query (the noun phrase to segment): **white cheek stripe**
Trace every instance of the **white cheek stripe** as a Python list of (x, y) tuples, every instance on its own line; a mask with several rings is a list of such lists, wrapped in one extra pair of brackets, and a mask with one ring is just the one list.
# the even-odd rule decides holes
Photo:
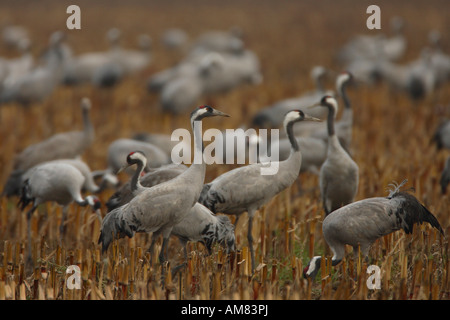
[(306, 274), (309, 275), (315, 271), (316, 267), (316, 261), (322, 257), (320, 256), (316, 256), (314, 257), (313, 257), (309, 265), (308, 270)]

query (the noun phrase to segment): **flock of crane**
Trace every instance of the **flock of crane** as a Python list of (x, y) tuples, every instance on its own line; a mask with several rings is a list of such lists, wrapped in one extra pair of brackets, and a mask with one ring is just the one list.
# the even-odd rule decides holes
[[(236, 249), (235, 226), (242, 213), (248, 212), (247, 240), (251, 256), (252, 271), (256, 269), (255, 250), (252, 234), (253, 219), (257, 211), (298, 180), (300, 172), (309, 171), (318, 174), (321, 200), (325, 213), (323, 236), (333, 253), (332, 265), (337, 265), (344, 258), (346, 244), (352, 246), (366, 257), (372, 244), (382, 236), (401, 229), (410, 234), (414, 224), (426, 222), (443, 234), (443, 229), (433, 214), (412, 195), (401, 190), (406, 181), (394, 186), (389, 195), (355, 201), (359, 178), (359, 166), (352, 158), (353, 111), (346, 87), (354, 80), (371, 82), (376, 78), (384, 79), (396, 89), (406, 90), (414, 100), (432, 93), (450, 79), (450, 57), (442, 51), (437, 34), (433, 33), (433, 47), (424, 51), (423, 57), (407, 66), (394, 65), (404, 52), (406, 43), (400, 32), (402, 23), (395, 21), (395, 37), (359, 37), (348, 43), (337, 55), (347, 71), (336, 76), (336, 92), (325, 90), (321, 80), (330, 71), (323, 67), (312, 68), (311, 75), (317, 84), (316, 90), (301, 96), (287, 99), (261, 109), (252, 119), (252, 125), (262, 128), (284, 128), (281, 139), (270, 147), (279, 149), (279, 171), (273, 175), (261, 175), (260, 168), (268, 164), (262, 161), (238, 167), (205, 183), (206, 164), (204, 160), (189, 166), (171, 163), (170, 152), (172, 145), (169, 137), (162, 134), (146, 134), (132, 139), (122, 138), (111, 143), (108, 150), (108, 169), (93, 171), (80, 158), (95, 139), (94, 126), (90, 119), (91, 101), (87, 98), (82, 99), (83, 130), (60, 133), (28, 147), (15, 157), (12, 171), (3, 189), (3, 195), (19, 197), (22, 210), (33, 204), (27, 212), (28, 238), (31, 242), (30, 220), (33, 213), (41, 203), (52, 201), (64, 206), (59, 235), (64, 236), (64, 223), (69, 205), (74, 202), (82, 206), (92, 206), (101, 222), (100, 244), (104, 253), (115, 239), (132, 236), (140, 232), (152, 234), (151, 252), (158, 235), (164, 237), (159, 259), (163, 265), (168, 259), (167, 250), (170, 236), (178, 236), (185, 249), (186, 241), (201, 241), (210, 253), (215, 242), (223, 245), (228, 252)], [(141, 51), (124, 50), (119, 44), (120, 31), (112, 28), (107, 35), (112, 47), (108, 51), (86, 53), (75, 56), (65, 42), (64, 34), (56, 31), (50, 38), (48, 48), (37, 65), (30, 53), (29, 41), (24, 34), (9, 43), (23, 50), (23, 56), (14, 60), (0, 59), (0, 103), (17, 103), (26, 105), (46, 99), (58, 85), (74, 85), (87, 82), (100, 87), (113, 87), (124, 77), (146, 68), (150, 63), (151, 38), (140, 36)], [(194, 140), (194, 150), (202, 154), (204, 149), (201, 128), (193, 123), (209, 117), (229, 117), (225, 113), (205, 104), (192, 110), (205, 97), (231, 91), (244, 84), (257, 84), (263, 80), (257, 55), (245, 47), (238, 29), (230, 32), (208, 32), (193, 43), (185, 58), (173, 67), (151, 75), (146, 84), (149, 91), (159, 93), (163, 111), (189, 116)], [(435, 139), (440, 148), (450, 148), (450, 122), (445, 122), (436, 131)], [(172, 30), (165, 40), (169, 47), (180, 47), (185, 41), (185, 35), (178, 30)], [(111, 187), (117, 190), (106, 203), (108, 213), (103, 215), (97, 193)], [(305, 277), (315, 277), (320, 266), (321, 256), (315, 256), (304, 270)], [(441, 179), (443, 193), (450, 178), (450, 157)], [(116, 174), (123, 170), (132, 176), (127, 183), (120, 185)], [(341, 118), (336, 120), (340, 103), (344, 106)], [(234, 225), (227, 215), (237, 216)], [(83, 198), (83, 191), (90, 193)]]

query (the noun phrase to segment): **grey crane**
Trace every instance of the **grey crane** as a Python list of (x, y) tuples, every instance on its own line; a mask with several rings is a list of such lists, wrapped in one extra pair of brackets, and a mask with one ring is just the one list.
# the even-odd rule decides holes
[[(262, 128), (276, 128), (280, 127), (283, 121), (283, 117), (286, 113), (294, 108), (302, 110), (320, 99), (324, 94), (333, 94), (330, 92), (324, 90), (323, 80), (328, 71), (328, 70), (322, 66), (315, 66), (311, 71), (311, 77), (316, 85), (316, 89), (312, 91), (307, 92), (301, 96), (284, 99), (266, 107), (259, 111), (252, 119), (252, 125)], [(321, 118), (325, 116), (325, 112), (319, 109), (309, 111), (312, 116)]]
[(110, 145), (109, 144), (107, 158), (108, 166), (108, 170), (113, 173), (115, 173), (126, 164), (125, 160), (128, 154), (133, 151), (139, 150), (145, 153), (149, 160), (147, 164), (146, 170), (150, 170), (151, 168), (155, 168), (170, 163), (170, 153), (169, 155), (158, 147), (150, 143), (133, 139), (123, 138), (114, 140)]
[(141, 71), (149, 65), (151, 61), (150, 48), (151, 50), (151, 40), (149, 36), (143, 34), (138, 37), (139, 50), (135, 50), (125, 49), (118, 45), (118, 41), (120, 33), (117, 29), (116, 31), (118, 34), (117, 39), (111, 50), (107, 54), (107, 61), (93, 72), (92, 79), (93, 84), (99, 87), (112, 87), (120, 82), (125, 77), (136, 74)]
[(8, 196), (17, 195), (20, 189), (21, 175), (27, 170), (40, 163), (58, 159), (72, 159), (81, 156), (84, 151), (93, 143), (95, 136), (94, 126), (91, 121), (90, 116), (91, 103), (90, 99), (85, 97), (81, 101), (81, 107), (83, 122), (83, 131), (71, 131), (56, 134), (38, 143), (30, 145), (14, 158), (13, 170), (8, 179), (3, 190), (3, 194)]
[[(178, 238), (183, 248), (185, 262), (173, 268), (173, 274), (185, 266), (188, 257), (186, 246), (189, 241), (202, 243), (205, 247), (208, 253), (211, 254), (213, 245), (218, 244), (225, 248), (227, 253), (235, 251), (235, 227), (227, 216), (223, 215), (217, 215), (202, 204), (198, 202), (194, 204), (194, 205), (181, 221), (173, 227), (171, 235)], [(153, 248), (156, 239), (159, 235), (159, 231), (152, 234), (152, 242), (148, 251), (153, 255)]]
[(188, 42), (189, 36), (186, 31), (183, 30), (178, 28), (171, 28), (166, 30), (165, 30), (161, 36), (160, 40), (164, 47), (170, 50), (182, 50), (184, 46), (185, 47)]
[(132, 139), (149, 143), (154, 145), (158, 147), (162, 150), (168, 155), (170, 156), (172, 152), (173, 147), (180, 143), (186, 143), (186, 147), (187, 148), (191, 148), (191, 146), (187, 144), (187, 142), (173, 141), (171, 139), (171, 135), (167, 134), (161, 133), (138, 132), (132, 136)]
[[(352, 107), (351, 102), (348, 96), (347, 89), (348, 85), (352, 82), (353, 78), (351, 73), (346, 71), (339, 74), (336, 79), (336, 91), (341, 98), (344, 104), (344, 108), (342, 112), (341, 118), (335, 122), (335, 131), (338, 138), (341, 144), (345, 150), (349, 151), (351, 146), (353, 127), (353, 111)], [(326, 141), (328, 140), (328, 131), (327, 126), (320, 126), (317, 130), (313, 131), (310, 136), (314, 138), (322, 139)]]
[(19, 48), (22, 56), (16, 58), (10, 59), (6, 59), (0, 58), (0, 64), (3, 71), (0, 77), (1, 89), (6, 88), (10, 88), (25, 75), (29, 73), (34, 68), (35, 64), (34, 58), (31, 51), (31, 44), (29, 40), (22, 40), (19, 44)]
[(188, 167), (182, 164), (171, 164), (160, 167), (161, 168), (152, 169), (144, 175), (142, 176), (144, 169), (146, 166), (147, 158), (144, 160), (135, 158), (139, 156), (139, 151), (130, 153), (127, 157), (127, 164), (137, 164), (138, 167), (135, 172), (131, 180), (127, 182), (123, 185), (110, 197), (106, 203), (108, 210), (108, 212), (129, 202), (135, 195), (134, 192), (142, 186), (148, 188), (166, 181), (173, 179), (185, 171)]
[(450, 149), (450, 119), (446, 119), (441, 121), (441, 122), (435, 131), (432, 140), (436, 145), (438, 150), (445, 149)]
[(245, 49), (245, 45), (242, 39), (242, 31), (239, 27), (234, 27), (227, 31), (217, 30), (210, 30), (199, 35), (191, 47), (189, 54), (190, 56), (199, 54), (203, 54), (205, 52), (213, 52), (228, 53), (239, 54)]
[(243, 85), (256, 85), (261, 83), (263, 79), (260, 69), (260, 63), (256, 54), (250, 50), (244, 50), (241, 54), (220, 53), (222, 61), (218, 68), (213, 69), (210, 77), (204, 85), (203, 94), (206, 96), (227, 93)]
[(393, 61), (400, 59), (404, 54), (406, 50), (407, 42), (403, 32), (404, 22), (400, 17), (393, 17), (390, 22), (392, 36), (377, 34), (373, 36), (371, 35), (358, 35), (345, 44), (338, 52), (336, 58), (342, 64), (350, 63), (354, 61), (360, 61), (364, 60), (368, 61), (378, 59)]
[[(294, 130), (294, 134), (298, 137), (297, 140), (302, 150), (308, 150), (303, 155), (301, 172), (308, 171), (318, 174), (321, 167), (327, 156), (328, 132), (326, 122), (324, 126), (322, 123), (313, 123), (314, 127), (309, 128), (307, 133), (300, 128), (306, 126), (298, 126), (299, 130)], [(342, 97), (345, 107), (340, 118), (335, 124), (335, 128), (336, 134), (343, 148), (348, 152), (351, 146), (353, 126), (353, 112), (346, 88), (353, 78), (352, 74), (348, 72), (342, 72), (336, 79), (336, 92)], [(281, 161), (289, 157), (290, 149), (289, 139), (283, 138), (271, 147), (279, 148), (279, 157)]]
[(106, 251), (113, 239), (127, 236), (132, 238), (136, 232), (145, 232), (149, 233), (160, 232), (163, 237), (163, 244), (159, 257), (163, 266), (167, 260), (167, 246), (169, 237), (174, 226), (179, 223), (195, 204), (199, 197), (204, 183), (206, 164), (203, 160), (203, 146), (201, 126), (196, 125), (196, 121), (202, 121), (205, 117), (220, 116), (229, 116), (209, 106), (201, 106), (192, 112), (190, 118), (194, 139), (194, 148), (195, 152), (194, 163), (180, 175), (173, 179), (141, 191), (128, 203), (109, 212), (103, 220), (99, 241), (102, 245), (102, 252)]
[[(325, 217), (322, 226), (323, 235), (327, 243), (333, 252), (332, 263), (333, 266), (337, 265), (344, 258), (345, 252), (345, 245), (349, 245), (353, 247), (354, 253), (358, 251), (359, 246), (361, 254), (367, 258), (371, 246), (377, 239), (401, 229), (408, 234), (412, 233), (414, 224), (420, 224), (426, 222), (443, 234), (443, 230), (435, 216), (412, 195), (404, 191), (400, 191), (400, 187), (406, 183), (406, 179), (401, 184), (392, 189), (387, 197), (376, 197), (364, 199), (344, 206)], [(314, 256), (305, 268), (303, 273), (305, 277), (314, 279), (320, 267), (322, 256)]]
[[(321, 167), (327, 157), (327, 142), (321, 139), (310, 137), (296, 137), (297, 142), (299, 145), (300, 149), (306, 151), (302, 153), (302, 163), (301, 167), (300, 172), (310, 172), (318, 175)], [(288, 158), (290, 154), (291, 150), (291, 146), (290, 142), (288, 138), (284, 138), (277, 140), (279, 141), (271, 144), (270, 148), (278, 148), (279, 160), (284, 160)]]
[[(177, 224), (173, 228), (171, 234), (179, 239), (183, 247), (185, 258), (187, 261), (187, 254), (186, 245), (188, 241), (200, 242), (204, 244), (210, 255), (214, 242), (226, 247), (227, 252), (235, 250), (235, 242), (234, 227), (227, 216), (216, 216), (211, 211), (201, 204), (197, 202), (190, 210), (188, 214)], [(115, 203), (114, 208), (128, 203), (131, 199), (147, 188), (172, 179), (184, 172), (188, 168), (183, 165), (170, 165), (170, 169), (157, 169), (156, 171), (148, 173), (142, 178), (141, 175), (146, 164), (146, 158), (143, 152), (138, 151), (130, 153), (127, 157), (127, 167), (136, 164), (138, 167), (130, 182), (120, 188), (120, 204)], [(161, 234), (157, 231), (152, 234), (152, 242), (149, 251), (153, 257), (153, 248), (156, 240)], [(174, 273), (184, 265), (184, 263), (172, 269)]]
[(112, 57), (114, 53), (120, 50), (119, 42), (120, 36), (120, 32), (117, 28), (112, 28), (107, 31), (106, 37), (109, 44), (109, 50), (96, 52), (87, 52), (76, 56), (69, 60), (65, 67), (64, 72), (63, 83), (67, 85), (77, 85), (85, 83), (93, 83), (97, 85), (108, 84), (115, 84), (123, 76), (124, 70), (116, 65), (112, 63)]
[(86, 191), (90, 193), (99, 193), (103, 190), (104, 186), (98, 186), (94, 180), (93, 175), (89, 166), (87, 163), (80, 159), (59, 159), (45, 162), (37, 165), (26, 171), (22, 176), (22, 184), (27, 180), (34, 171), (36, 167), (37, 167), (43, 164), (66, 163), (71, 165), (78, 169), (85, 179), (82, 187), (82, 191)]
[(327, 157), (320, 170), (319, 179), (320, 188), (323, 205), (326, 215), (340, 207), (353, 201), (358, 189), (359, 175), (359, 169), (356, 163), (345, 150), (341, 145), (335, 131), (334, 120), (336, 115), (337, 105), (336, 99), (330, 96), (324, 96), (317, 105), (328, 108), (329, 111), (327, 120), (328, 140)]
[(140, 34), (137, 39), (138, 45), (138, 50), (124, 49), (119, 50), (114, 53), (113, 60), (121, 65), (124, 69), (125, 75), (133, 75), (145, 69), (151, 62), (151, 54), (152, 40), (149, 35), (145, 34)]
[(444, 168), (441, 174), (440, 182), (442, 194), (446, 194), (447, 190), (447, 187), (450, 182), (450, 156), (448, 157), (447, 157)]
[(22, 41), (29, 41), (30, 39), (28, 30), (23, 26), (19, 25), (15, 25), (9, 22), (7, 22), (3, 24), (2, 29), (2, 40), (3, 44), (10, 48), (14, 48), (15, 49), (20, 48)]
[(5, 83), (0, 95), (0, 104), (16, 102), (24, 106), (28, 106), (33, 103), (41, 102), (51, 95), (56, 87), (60, 82), (63, 75), (64, 54), (62, 45), (65, 37), (63, 33), (59, 32), (56, 32), (51, 35), (49, 43), (49, 48), (45, 54), (45, 63), (34, 68), (14, 81), (7, 87)]
[[(100, 201), (96, 196), (90, 195), (83, 198), (81, 192), (85, 182), (85, 178), (81, 172), (74, 166), (68, 163), (60, 162), (51, 162), (37, 165), (29, 174), (23, 185), (20, 201), (21, 209), (24, 210), (31, 202), (32, 206), (27, 213), (27, 228), (29, 249), (31, 249), (31, 228), (30, 223), (32, 214), (40, 204), (51, 201), (63, 206), (61, 223), (60, 224), (60, 237), (61, 241), (64, 231), (64, 224), (68, 211), (69, 205), (74, 202), (81, 206), (85, 206), (90, 205), (96, 212), (101, 222), (101, 214), (98, 210), (100, 207)], [(28, 257), (31, 258), (31, 250), (29, 250)]]
[(224, 65), (224, 58), (219, 54), (214, 52), (204, 55), (201, 59), (201, 61), (192, 65), (188, 65), (190, 70), (189, 72), (183, 71), (182, 76), (174, 78), (163, 86), (160, 95), (160, 104), (163, 111), (175, 114), (181, 114), (190, 108), (192, 105), (197, 103), (204, 94), (205, 86), (207, 82), (214, 78), (215, 69), (221, 69)]
[(315, 121), (319, 121), (319, 119), (306, 115), (302, 110), (295, 110), (287, 113), (284, 118), (284, 129), (287, 133), (291, 143), (291, 153), (288, 159), (275, 163), (279, 166), (277, 172), (273, 174), (262, 174), (262, 168), (268, 165), (261, 163), (256, 163), (234, 169), (223, 174), (204, 186), (199, 201), (215, 213), (222, 213), (236, 215), (237, 219), (244, 212), (248, 212), (248, 229), (247, 234), (248, 244), (251, 253), (252, 269), (255, 270), (255, 262), (252, 232), (252, 224), (254, 216), (257, 210), (269, 202), (272, 198), (285, 189), (292, 185), (297, 178), (301, 167), (302, 159), (302, 154), (298, 144), (292, 132), (294, 123), (304, 120)]

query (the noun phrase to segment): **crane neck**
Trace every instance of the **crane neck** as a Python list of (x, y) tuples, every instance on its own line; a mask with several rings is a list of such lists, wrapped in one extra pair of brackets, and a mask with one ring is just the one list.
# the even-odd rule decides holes
[(335, 129), (334, 125), (335, 115), (336, 112), (334, 108), (330, 106), (328, 109), (329, 109), (327, 121), (327, 125), (328, 135), (330, 137), (335, 135)]
[(140, 178), (143, 172), (144, 168), (144, 163), (140, 161), (137, 164), (137, 169), (132, 177), (131, 182), (131, 192), (133, 193), (139, 189), (143, 187), (140, 182)]
[(193, 164), (204, 164), (203, 155), (204, 146), (202, 136), (202, 121), (200, 120), (193, 120), (191, 124), (193, 133), (194, 143), (194, 160)]
[(348, 97), (347, 90), (347, 86), (345, 83), (341, 88), (340, 93), (342, 98), (344, 102), (344, 105), (345, 109), (351, 109), (351, 103)]
[(94, 128), (92, 123), (90, 119), (90, 113), (89, 109), (83, 109), (82, 115), (83, 119), (83, 125), (84, 131), (89, 140), (92, 141), (94, 138)]
[(285, 130), (289, 139), (291, 145), (291, 149), (294, 153), (295, 152), (299, 151), (299, 146), (297, 141), (293, 132), (293, 128), (294, 122), (288, 122), (286, 126)]

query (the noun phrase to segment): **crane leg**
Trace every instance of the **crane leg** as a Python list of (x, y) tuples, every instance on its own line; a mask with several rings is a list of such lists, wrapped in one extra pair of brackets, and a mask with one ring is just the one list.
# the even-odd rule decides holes
[(65, 229), (64, 225), (67, 215), (68, 210), (68, 206), (64, 206), (62, 210), (62, 216), (59, 228), (59, 232), (60, 234), (59, 236), (60, 244), (62, 244), (63, 237)]
[(27, 219), (27, 227), (28, 247), (28, 251), (26, 260), (28, 266), (31, 266), (32, 262), (32, 257), (31, 253), (32, 249), (31, 230), (31, 218), (34, 211), (36, 210), (37, 206), (36, 204), (33, 204), (32, 208), (28, 211), (26, 215)]
[(148, 250), (147, 251), (150, 255), (150, 263), (153, 264), (153, 261), (154, 245), (158, 236), (159, 236), (159, 233), (155, 232), (152, 233), (151, 244)]
[(174, 267), (172, 270), (172, 277), (174, 277), (176, 273), (187, 265), (188, 256), (187, 253), (186, 242), (185, 242), (180, 239), (180, 241), (183, 247), (184, 258), (184, 262), (179, 265)]
[(255, 257), (253, 245), (252, 226), (253, 218), (255, 211), (254, 212), (253, 210), (248, 212), (249, 219), (248, 224), (248, 229), (247, 234), (248, 244), (250, 249), (251, 257), (252, 273), (254, 272), (255, 268)]
[(163, 241), (161, 250), (159, 255), (159, 259), (162, 267), (161, 276), (161, 283), (164, 287), (165, 283), (165, 278), (167, 266), (167, 250), (169, 239), (169, 237), (163, 237)]

